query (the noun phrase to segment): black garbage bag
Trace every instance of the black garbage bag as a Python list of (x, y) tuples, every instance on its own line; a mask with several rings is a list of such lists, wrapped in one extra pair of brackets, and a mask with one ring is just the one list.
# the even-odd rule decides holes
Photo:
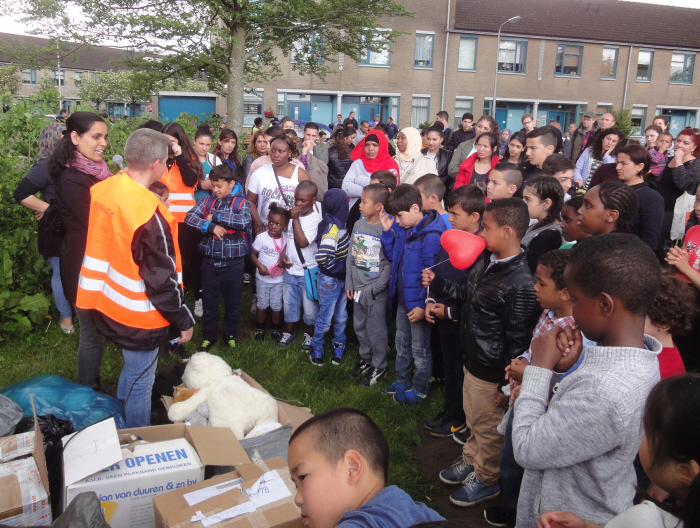
[[(49, 479), (49, 487), (53, 517), (57, 518), (60, 513), (63, 489), (63, 471), (62, 456), (63, 450), (62, 437), (75, 432), (70, 420), (62, 419), (50, 414), (38, 417), (39, 426), (44, 439), (44, 449)], [(25, 417), (16, 425), (16, 433), (33, 431), (34, 427), (33, 417)]]
[[(110, 528), (110, 525), (106, 522), (100, 502), (97, 496), (94, 492), (83, 492), (76, 496), (67, 508), (65, 512), (56, 518), (51, 528)], [(0, 524), (0, 528), (10, 528), (6, 525)]]
[(24, 414), (21, 407), (15, 402), (4, 395), (0, 394), (0, 436), (5, 436), (14, 434), (15, 427)]

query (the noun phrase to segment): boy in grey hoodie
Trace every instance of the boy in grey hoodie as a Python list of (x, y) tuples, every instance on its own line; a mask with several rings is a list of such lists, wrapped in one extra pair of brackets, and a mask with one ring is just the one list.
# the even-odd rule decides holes
[[(642, 436), (642, 416), (647, 395), (659, 379), (658, 355), (662, 349), (659, 342), (643, 333), (645, 317), (654, 299), (660, 283), (660, 267), (651, 249), (637, 237), (625, 234), (608, 234), (590, 238), (575, 246), (564, 274), (565, 283), (572, 298), (575, 327), (553, 328), (532, 341), (532, 363), (525, 370), (519, 397), (516, 401), (513, 428), (513, 443), (515, 459), (525, 470), (518, 504), (517, 523), (518, 528), (534, 528), (541, 513), (560, 510), (572, 511), (581, 517), (602, 525), (632, 505), (636, 482), (633, 464)], [(578, 368), (562, 380), (548, 404), (554, 367), (567, 355), (572, 363), (581, 353), (583, 357)], [(582, 334), (599, 345), (582, 348)]]

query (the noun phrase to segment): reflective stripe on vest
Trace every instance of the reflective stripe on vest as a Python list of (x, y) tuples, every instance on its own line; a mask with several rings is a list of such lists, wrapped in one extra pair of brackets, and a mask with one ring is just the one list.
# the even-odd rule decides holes
[(91, 204), (87, 245), (79, 278), (77, 306), (86, 309), (96, 309), (115, 321), (129, 327), (144, 329), (162, 328), (169, 325), (168, 321), (160, 314), (147, 297), (145, 284), (139, 273), (139, 268), (133, 259), (131, 245), (136, 231), (153, 217), (157, 209), (170, 227), (175, 255), (169, 255), (173, 264), (172, 287), (180, 294), (182, 271), (177, 239), (178, 223), (156, 196), (125, 174), (119, 174), (95, 185), (91, 190)]
[(184, 184), (177, 162), (174, 162), (170, 169), (166, 169), (159, 181), (166, 185), (169, 191), (169, 204), (168, 209), (179, 222), (184, 222), (186, 214), (196, 205), (196, 201), (194, 197), (194, 191), (195, 187), (189, 187)]

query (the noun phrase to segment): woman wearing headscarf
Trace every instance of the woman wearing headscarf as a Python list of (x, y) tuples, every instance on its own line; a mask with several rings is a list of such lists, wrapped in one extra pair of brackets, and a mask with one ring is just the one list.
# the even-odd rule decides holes
[(508, 148), (508, 147), (512, 133), (511, 130), (506, 128), (501, 133), (501, 141), (498, 154), (500, 156), (504, 156)]
[[(74, 112), (66, 121), (66, 130), (56, 145), (48, 161), (48, 174), (56, 188), (55, 205), (66, 230), (61, 247), (60, 264), (60, 274), (65, 296), (75, 306), (80, 272), (86, 250), (89, 215), (91, 199), (90, 188), (111, 175), (103, 157), (107, 144), (108, 127), (102, 117), (94, 112)], [(80, 327), (80, 339), (77, 357), (78, 383), (98, 389), (100, 385), (100, 368), (104, 347), (104, 338), (97, 331), (89, 310), (77, 308), (76, 312)]]
[(435, 162), (421, 153), (422, 141), (419, 130), (410, 126), (401, 130), (397, 136), (396, 143), (398, 152), (394, 158), (399, 166), (401, 183), (410, 184), (414, 183), (417, 179), (426, 174), (437, 174), (437, 169)]
[(332, 322), (334, 327), (332, 364), (338, 365), (342, 360), (346, 342), (345, 331), (348, 314), (346, 309), (347, 299), (345, 292), (345, 284), (346, 264), (350, 239), (346, 225), (349, 212), (347, 195), (341, 189), (329, 189), (324, 195), (321, 208), (324, 219), (319, 223), (316, 241), (318, 248), (316, 259), (319, 268), (318, 285), (318, 298), (319, 308), (312, 340), (311, 362), (316, 366), (323, 366), (324, 335), (330, 328)]
[[(50, 181), (47, 169), (48, 159), (57, 143), (61, 139), (66, 128), (65, 123), (54, 122), (45, 127), (39, 135), (37, 162), (33, 165), (14, 191), (14, 197), (17, 202), (34, 211), (39, 224), (38, 233), (38, 250), (41, 255), (48, 260), (52, 268), (51, 285), (57, 310), (60, 316), (60, 329), (65, 334), (71, 334), (75, 332), (73, 322), (71, 306), (64, 293), (60, 273), (61, 238), (49, 234), (44, 231), (46, 221), (45, 214), (56, 194), (55, 185)], [(41, 199), (34, 195), (41, 193)]]
[(385, 133), (370, 131), (355, 147), (350, 156), (354, 160), (343, 181), (342, 188), (351, 199), (350, 206), (354, 205), (358, 200), (364, 187), (370, 183), (371, 173), (382, 170), (388, 170), (395, 174), (399, 184), (399, 166), (391, 157), (388, 150), (388, 140)]

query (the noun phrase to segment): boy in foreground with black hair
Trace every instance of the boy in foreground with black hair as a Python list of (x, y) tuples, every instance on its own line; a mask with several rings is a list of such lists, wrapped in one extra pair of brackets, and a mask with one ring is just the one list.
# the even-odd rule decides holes
[(299, 426), (290, 439), (288, 459), (291, 476), (297, 487), (295, 503), (301, 509), (302, 525), (311, 528), (371, 528), (379, 526), (386, 528), (408, 528), (419, 523), (444, 520), (441, 516), (421, 503), (414, 502), (409, 495), (396, 486), (386, 487), (389, 464), (389, 445), (381, 430), (367, 415), (358, 410), (350, 408), (335, 408), (313, 417)]
[(448, 219), (449, 214), (445, 209), (442, 204), (446, 189), (444, 184), (436, 174), (425, 174), (417, 179), (414, 183), (421, 193), (424, 211), (431, 210), (435, 210), (442, 217), (447, 229), (452, 229)]
[(463, 485), (449, 499), (458, 506), (470, 506), (499, 495), (499, 462), (504, 439), (497, 429), (503, 417), (508, 398), (498, 389), (506, 384), (504, 368), (515, 358), (528, 349), (532, 332), (541, 312), (533, 288), (534, 282), (527, 263), (527, 256), (520, 244), (529, 224), (528, 207), (521, 199), (505, 198), (488, 204), (483, 215), (481, 236), (485, 239), (487, 249), (491, 254), (478, 259), (473, 266), (464, 285), (438, 278), (433, 270), (423, 269), (423, 286), (430, 286), (432, 291), (448, 301), (463, 305), (461, 318), (460, 347), (465, 356), (464, 369), (463, 402), (467, 425), (471, 430), (471, 435), (464, 445), (462, 458), (451, 467), (440, 472), (440, 478), (445, 484)]
[[(455, 344), (459, 342), (461, 305), (444, 302), (441, 298), (433, 297), (428, 299), (426, 310), (426, 319), (437, 326), (439, 338), (443, 372), (439, 374), (444, 377), (445, 400), (443, 410), (436, 416), (424, 424), (433, 437), (447, 437), (459, 434), (464, 430), (466, 422), (462, 394), (464, 379), (462, 352)], [(475, 184), (468, 184), (455, 189), (446, 199), (446, 205), (449, 211), (448, 219), (453, 229), (467, 232), (473, 234), (478, 234), (486, 203), (482, 192)], [(438, 277), (461, 284), (465, 282), (470, 269), (457, 269), (448, 261), (433, 268)], [(442, 247), (437, 259), (438, 263), (448, 260), (450, 255)]]
[[(605, 234), (582, 241), (573, 248), (563, 276), (573, 303), (573, 315), (577, 326), (554, 327), (533, 340), (531, 365), (526, 367), (519, 396), (516, 401), (513, 428), (513, 444), (516, 461), (525, 469), (517, 510), (517, 526), (525, 528), (534, 528), (541, 513), (566, 509), (602, 525), (631, 506), (635, 493), (636, 480), (633, 464), (642, 436), (642, 416), (647, 395), (659, 379), (658, 355), (662, 346), (656, 339), (644, 335), (645, 317), (654, 300), (661, 281), (660, 266), (652, 250), (637, 237), (625, 234)], [(553, 397), (549, 399), (553, 370), (563, 357), (578, 356), (583, 353), (584, 357), (579, 367), (562, 381)], [(583, 347), (582, 334), (599, 345)], [(630, 273), (629, 262), (634, 262), (634, 272)]]
[(384, 390), (385, 394), (392, 395), (395, 401), (411, 405), (425, 401), (429, 390), (432, 367), (432, 359), (430, 342), (431, 326), (425, 319), (425, 290), (421, 284), (421, 270), (434, 265), (440, 250), (440, 238), (446, 227), (436, 210), (422, 211), (422, 200), (420, 191), (414, 185), (400, 185), (388, 198), (385, 211), (381, 211), (380, 218), (383, 229), (381, 243), (385, 255), (391, 263), (390, 286), (391, 301), (397, 303), (396, 332), (396, 380)]
[(359, 384), (363, 386), (371, 386), (386, 374), (388, 337), (387, 318), (388, 293), (390, 265), (383, 252), (381, 244), (382, 229), (380, 215), (390, 194), (388, 189), (380, 184), (371, 184), (364, 187), (359, 202), (362, 218), (355, 224), (351, 238), (351, 246), (347, 260), (345, 285), (347, 298), (353, 303), (353, 322), (356, 335), (360, 344), (359, 354), (362, 360), (348, 373), (352, 378), (360, 378)]
[(229, 348), (235, 348), (240, 315), (240, 300), (243, 284), (244, 256), (249, 254), (252, 221), (250, 205), (246, 199), (242, 183), (236, 180), (237, 174), (228, 165), (222, 164), (212, 169), (209, 174), (212, 188), (212, 195), (201, 199), (187, 214), (184, 222), (204, 234), (198, 248), (203, 257), (202, 263), (203, 339), (198, 351), (208, 352), (217, 341), (218, 318), (220, 299), (223, 293), (225, 309), (223, 329), (224, 339)]
[(492, 201), (514, 196), (519, 190), (522, 185), (523, 179), (523, 175), (521, 169), (515, 163), (497, 163), (489, 174), (486, 190), (486, 196)]

